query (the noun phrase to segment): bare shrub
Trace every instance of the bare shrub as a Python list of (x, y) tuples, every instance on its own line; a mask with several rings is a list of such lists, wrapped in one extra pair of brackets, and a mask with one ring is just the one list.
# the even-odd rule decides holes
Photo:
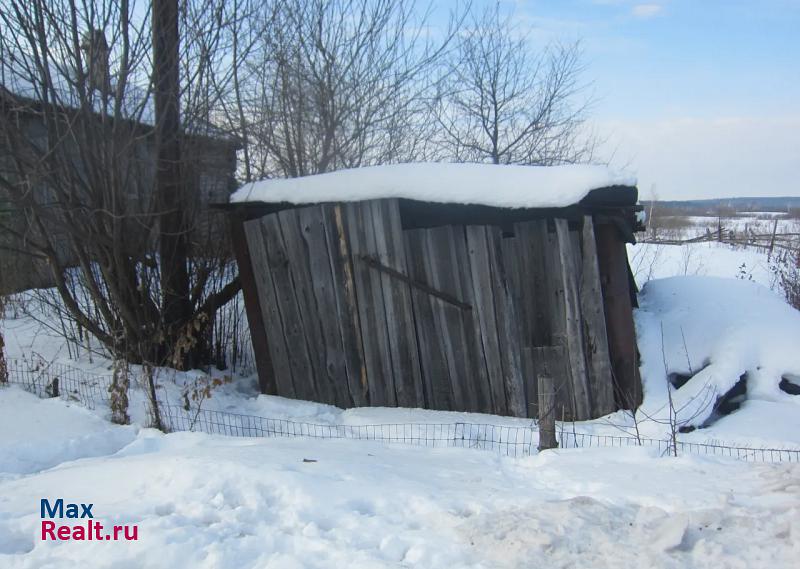
[(776, 278), (777, 283), (783, 291), (786, 301), (794, 308), (800, 310), (800, 249), (795, 250), (784, 250), (777, 253), (773, 258), (771, 264), (771, 268)]
[(111, 411), (111, 421), (116, 424), (126, 425), (130, 423), (130, 418), (128, 414), (129, 401), (128, 396), (128, 390), (130, 386), (129, 368), (127, 362), (116, 360), (114, 362), (112, 382), (109, 386), (108, 390), (109, 394), (109, 404)]

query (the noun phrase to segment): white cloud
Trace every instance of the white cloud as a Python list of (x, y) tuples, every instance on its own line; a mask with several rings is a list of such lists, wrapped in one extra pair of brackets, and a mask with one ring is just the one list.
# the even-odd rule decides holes
[(638, 18), (645, 19), (649, 19), (657, 16), (663, 12), (663, 5), (656, 3), (645, 3), (643, 4), (637, 4), (632, 7), (632, 15)]
[(800, 147), (800, 115), (770, 117), (684, 118), (643, 121), (598, 121), (594, 126), (599, 135), (609, 137), (604, 149), (607, 158), (613, 153), (612, 166), (628, 169), (637, 174), (642, 197), (647, 198), (654, 186), (660, 199), (685, 199), (742, 196), (800, 196), (800, 165), (796, 149)]

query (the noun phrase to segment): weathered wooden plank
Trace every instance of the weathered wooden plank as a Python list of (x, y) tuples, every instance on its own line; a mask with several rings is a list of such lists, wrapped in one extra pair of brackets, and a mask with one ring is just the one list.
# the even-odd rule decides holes
[[(296, 246), (289, 248), (293, 261), (297, 259), (302, 268), (295, 271), (295, 278), (307, 281), (297, 288), (298, 298), (303, 298), (307, 313), (303, 314), (311, 351), (317, 358), (316, 381), (320, 395), (329, 398), (325, 402), (348, 408), (354, 404), (350, 393), (345, 356), (344, 339), (340, 325), (339, 301), (336, 294), (337, 290), (332, 269), (332, 258), (337, 252), (335, 248), (331, 251), (328, 244), (322, 206), (317, 205), (296, 209), (296, 218), (300, 239), (296, 239)], [(289, 244), (288, 235), (285, 230), (284, 236)]]
[[(312, 217), (319, 219), (319, 208), (313, 207), (283, 210), (277, 214), (286, 252), (295, 301), (300, 318), (299, 327), (305, 341), (312, 372), (308, 380), (315, 386), (317, 401), (334, 405), (345, 402), (337, 400), (332, 375), (343, 372), (343, 361), (336, 362), (332, 370), (327, 369), (330, 364), (328, 350), (329, 343), (325, 337), (323, 327), (332, 314), (323, 314), (319, 311), (330, 308), (331, 300), (319, 302), (315, 294), (315, 280), (321, 281), (325, 276), (312, 274), (311, 260), (313, 255), (319, 269), (319, 254), (327, 255), (327, 250), (319, 248), (321, 229), (316, 223), (312, 224)], [(300, 222), (301, 210), (306, 210), (305, 215), (309, 223)], [(315, 250), (310, 249), (307, 240), (316, 241)], [(329, 306), (323, 308), (323, 302)]]
[(592, 404), (592, 413), (594, 417), (605, 415), (615, 410), (611, 362), (609, 353), (603, 300), (592, 216), (586, 215), (581, 233), (582, 245), (582, 264), (580, 294), (586, 344), (585, 349)]
[(260, 219), (244, 222), (244, 228), (253, 269), (253, 273), (258, 293), (261, 312), (261, 320), (269, 340), (269, 347), (273, 368), (277, 395), (292, 398), (296, 397), (292, 375), (292, 367), (289, 361), (289, 349), (287, 345), (276, 292), (269, 265), (262, 223)]
[(464, 301), (472, 306), (472, 310), (460, 314), (460, 323), (450, 325), (455, 327), (460, 325), (460, 335), (454, 335), (453, 360), (464, 366), (464, 378), (461, 387), (463, 398), (468, 411), (491, 413), (493, 408), (492, 399), (492, 390), (481, 334), (481, 325), (476, 306), (478, 301), (474, 289), (472, 263), (465, 226), (453, 226), (451, 247), (455, 268), (453, 273), (457, 278), (457, 284), (454, 290)]
[(331, 271), (333, 276), (334, 294), (338, 316), (339, 331), (345, 356), (345, 363), (350, 396), (355, 407), (369, 405), (366, 366), (364, 360), (361, 331), (358, 315), (353, 269), (350, 259), (350, 248), (345, 232), (342, 206), (326, 204), (322, 206), (324, 227), (330, 256)]
[(289, 364), (291, 368), (295, 394), (298, 398), (316, 401), (320, 399), (314, 380), (314, 369), (305, 334), (303, 320), (295, 291), (296, 287), (291, 271), (289, 257), (281, 230), (280, 222), (276, 213), (261, 218), (261, 222), (269, 273), (274, 285), (276, 302), (279, 310), (288, 352)]
[[(452, 380), (453, 395), (458, 409), (473, 411), (490, 409), (490, 389), (484, 361), (479, 347), (478, 324), (474, 307), (468, 311), (456, 310), (439, 302), (437, 313), (441, 323), (446, 356)], [(474, 302), (470, 265), (464, 228), (460, 226), (446, 226), (430, 230), (427, 234), (425, 258), (432, 284), (438, 289), (446, 291), (471, 306)]]
[(359, 259), (361, 255), (374, 255), (376, 251), (375, 234), (368, 202), (352, 202), (344, 205), (343, 209), (346, 234), (350, 249), (364, 357), (367, 374), (367, 382), (370, 406), (395, 406), (397, 402), (394, 385), (394, 377), (389, 355), (390, 350), (384, 305), (384, 296), (380, 273), (372, 269)]
[[(381, 274), (386, 318), (397, 405), (405, 407), (422, 407), (424, 403), (424, 395), (411, 300), (411, 291), (408, 283), (386, 274)], [(398, 206), (396, 199), (371, 200), (370, 205), (372, 210), (377, 258), (384, 265), (407, 275), (407, 271), (402, 230)]]
[[(261, 393), (272, 395), (277, 394), (274, 366), (271, 355), (270, 344), (262, 314), (262, 307), (250, 252), (244, 226), (244, 219), (239, 215), (234, 213), (228, 216), (229, 221), (232, 247), (237, 263), (248, 324)], [(260, 228), (256, 231), (260, 240)]]
[(487, 231), (487, 226), (466, 226), (466, 231), (474, 298), (473, 307), (479, 326), (481, 344), (488, 374), (491, 396), (491, 412), (503, 415), (508, 415), (508, 408), (506, 398), (498, 333), (494, 309), (494, 290), (491, 272), (491, 264)]
[(527, 404), (527, 417), (533, 418), (538, 416), (538, 407), (539, 403), (538, 396), (538, 383), (536, 373), (536, 366), (533, 346), (521, 346), (521, 355), (523, 375), (523, 379)]
[(595, 222), (595, 232), (598, 254), (598, 262), (604, 300), (609, 349), (615, 380), (615, 395), (617, 404), (627, 409), (634, 409), (642, 402), (642, 388), (639, 373), (635, 330), (633, 321), (628, 261), (625, 245), (615, 224), (609, 220), (605, 223)]
[[(544, 221), (535, 228), (539, 234), (539, 242), (542, 243), (544, 265), (543, 272), (544, 280), (542, 284), (544, 293), (541, 297), (549, 301), (550, 308), (547, 312), (547, 329), (546, 342), (542, 346), (553, 346), (566, 350), (567, 341), (565, 295), (561, 257), (559, 251), (559, 244), (554, 225), (552, 231)], [(572, 386), (567, 369), (567, 363), (563, 361), (565, 373), (556, 377), (556, 405), (559, 412), (559, 418), (563, 420), (571, 420), (574, 416), (574, 399)]]
[(556, 298), (558, 291), (552, 288), (553, 280), (553, 271), (557, 265), (553, 261), (552, 235), (548, 232), (547, 221), (543, 219), (524, 223), (516, 224), (514, 228), (521, 246), (521, 256), (525, 258), (532, 287), (531, 295), (526, 296), (530, 305), (526, 311), (533, 314), (533, 320), (534, 324), (531, 330), (531, 347), (555, 345), (554, 335), (561, 331), (554, 328), (555, 315), (563, 298)]
[(537, 404), (537, 382), (532, 353), (530, 349), (533, 345), (534, 328), (536, 324), (534, 302), (536, 298), (536, 293), (534, 289), (531, 263), (528, 257), (524, 240), (526, 235), (502, 238), (502, 253), (503, 264), (506, 268), (513, 307), (520, 361), (527, 417), (535, 417)]
[(527, 403), (523, 378), (519, 325), (517, 321), (517, 311), (514, 305), (512, 293), (510, 287), (508, 271), (503, 261), (502, 250), (502, 233), (500, 229), (495, 227), (489, 227), (486, 235), (492, 236), (489, 241), (490, 249), (491, 274), (493, 278), (495, 318), (496, 317), (502, 367), (508, 414), (517, 417), (527, 417)]
[(558, 218), (554, 220), (558, 245), (559, 256), (561, 261), (561, 276), (563, 284), (565, 313), (567, 357), (570, 365), (570, 380), (574, 402), (574, 419), (583, 420), (591, 418), (591, 403), (584, 349), (583, 328), (580, 307), (580, 298), (578, 290), (578, 281), (575, 272), (578, 252), (574, 250), (570, 236), (567, 220)]
[[(459, 406), (463, 402), (456, 401), (453, 392), (453, 386), (463, 378), (451, 377), (444, 344), (447, 332), (442, 322), (439, 305), (442, 301), (419, 289), (412, 290), (412, 303), (418, 339), (426, 404), (429, 408), (447, 410), (463, 410)], [(408, 268), (410, 277), (422, 282), (432, 282), (432, 277), (426, 242), (428, 238), (428, 230), (411, 230), (404, 232)]]
[(582, 259), (582, 233), (577, 229), (570, 229), (569, 232), (571, 255), (573, 262), (573, 268), (575, 279), (579, 286), (582, 281), (582, 274), (583, 270)]
[(500, 261), (501, 255), (500, 247), (501, 235), (499, 228), (482, 226), (467, 226), (466, 230), (474, 297), (473, 309), (477, 314), (483, 351), (487, 369), (494, 413), (521, 416), (526, 415), (519, 356), (519, 347), (512, 313), (513, 311), (504, 270)]
[(526, 385), (530, 418), (536, 416), (538, 403), (536, 376), (531, 370), (535, 369), (534, 354), (532, 348), (553, 345), (563, 341), (563, 318), (559, 317), (563, 312), (563, 294), (561, 289), (560, 280), (553, 278), (559, 274), (553, 242), (553, 236), (548, 233), (547, 220), (543, 219), (515, 224), (514, 230), (518, 244), (520, 265), (524, 269), (520, 279), (524, 287), (522, 295), (523, 312), (527, 327), (523, 329), (522, 344), (523, 368), (526, 378), (530, 378)]

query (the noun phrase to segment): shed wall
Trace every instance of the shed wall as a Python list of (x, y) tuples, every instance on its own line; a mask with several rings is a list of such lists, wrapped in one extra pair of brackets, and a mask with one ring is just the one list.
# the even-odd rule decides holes
[(280, 211), (244, 223), (278, 395), (308, 399), (346, 407), (362, 405), (420, 407), (458, 411), (474, 411), (525, 417), (536, 417), (536, 376), (546, 361), (557, 379), (558, 417), (584, 419), (613, 411), (613, 393), (600, 282), (591, 217), (571, 228), (566, 219), (543, 219), (513, 224), (511, 230), (489, 225), (460, 225), (404, 230), (397, 200), (385, 199), (336, 205), (327, 204)]

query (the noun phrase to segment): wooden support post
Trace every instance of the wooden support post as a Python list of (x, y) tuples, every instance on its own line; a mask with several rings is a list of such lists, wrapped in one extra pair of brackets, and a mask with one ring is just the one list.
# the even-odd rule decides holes
[(232, 214), (229, 218), (232, 248), (237, 262), (244, 300), (246, 317), (248, 322), (256, 367), (259, 380), (259, 388), (262, 393), (273, 395), (277, 394), (277, 388), (267, 335), (262, 316), (262, 312), (253, 268), (244, 228), (244, 220), (240, 215)]
[(552, 376), (542, 374), (538, 376), (538, 387), (537, 391), (538, 395), (539, 423), (539, 443), (538, 447), (539, 451), (556, 448), (558, 447), (555, 425), (555, 394), (554, 381)]
[[(539, 451), (559, 447), (556, 435), (556, 376), (559, 370), (564, 368), (562, 360), (564, 356), (563, 349), (556, 347), (534, 347), (537, 371), (538, 418), (539, 436)], [(558, 377), (561, 382), (566, 380), (562, 377)]]
[(642, 402), (642, 388), (639, 373), (636, 337), (632, 311), (632, 296), (627, 255), (625, 244), (617, 228), (611, 220), (596, 222), (595, 230), (600, 276), (604, 301), (606, 323), (610, 356), (615, 382), (615, 395), (618, 406), (627, 409), (635, 409)]
[(770, 242), (767, 261), (771, 261), (771, 256), (774, 250), (778, 224), (778, 220), (777, 217), (774, 221), (773, 229)]

